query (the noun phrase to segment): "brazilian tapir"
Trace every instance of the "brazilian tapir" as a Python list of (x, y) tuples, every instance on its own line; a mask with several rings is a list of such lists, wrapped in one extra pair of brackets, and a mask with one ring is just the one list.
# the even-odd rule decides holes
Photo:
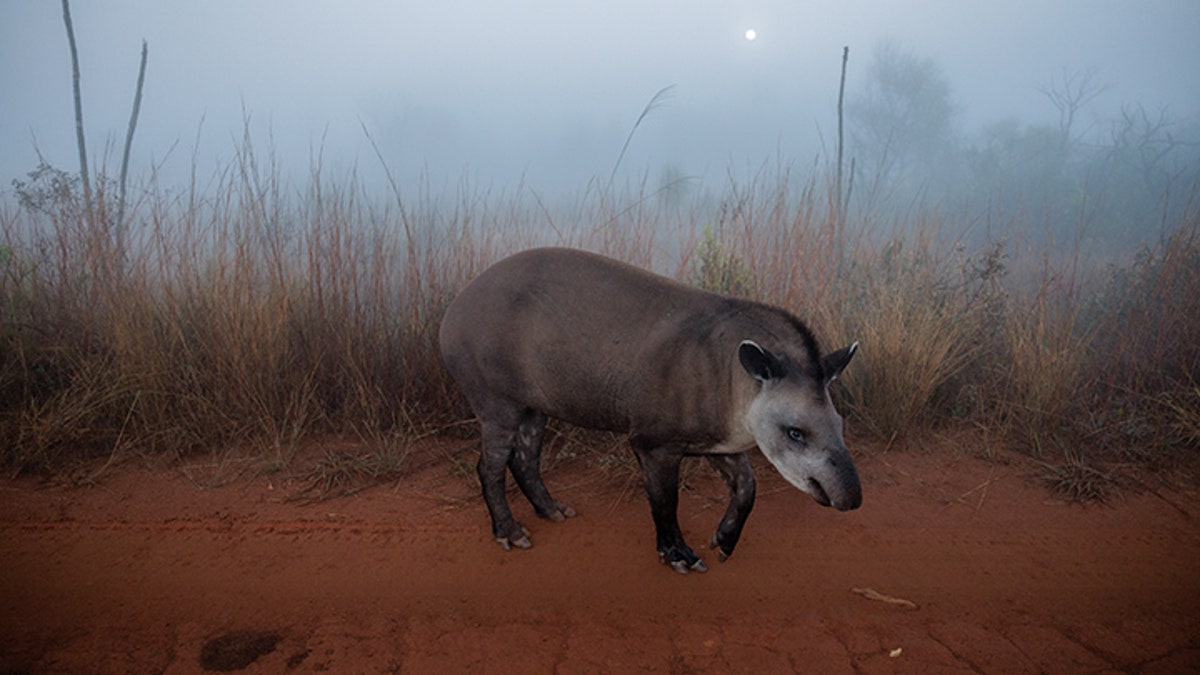
[(524, 251), (499, 262), (475, 278), (448, 307), (440, 327), (440, 348), (445, 363), (481, 423), (483, 447), (477, 470), (497, 541), (506, 548), (531, 546), (528, 531), (512, 517), (505, 493), (506, 466), (540, 517), (560, 521), (576, 512), (551, 496), (540, 476), (539, 461), (544, 427), (550, 416), (587, 428), (626, 432), (644, 474), (661, 560), (680, 572), (706, 570), (704, 563), (684, 541), (677, 520), (679, 469), (684, 455), (704, 455), (727, 483), (732, 498), (710, 542), (722, 561), (732, 554), (755, 498), (755, 481), (747, 453), (755, 444), (786, 479), (821, 504), (846, 511), (861, 506), (859, 475), (843, 441), (843, 422), (830, 400), (828, 388), (855, 354), (857, 343), (823, 356), (811, 331), (798, 319), (780, 308), (707, 292), (592, 253), (559, 247)]

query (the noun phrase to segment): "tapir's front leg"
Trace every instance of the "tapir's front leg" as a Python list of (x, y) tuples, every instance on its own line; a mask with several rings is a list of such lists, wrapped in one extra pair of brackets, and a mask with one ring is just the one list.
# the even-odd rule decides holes
[(646, 489), (657, 533), (657, 548), (661, 562), (668, 563), (677, 571), (685, 574), (692, 570), (703, 572), (707, 569), (703, 562), (684, 541), (677, 518), (679, 475), (682, 453), (663, 448), (648, 448), (640, 449), (635, 446), (635, 451), (644, 474)]
[(730, 502), (727, 510), (711, 539), (709, 546), (718, 550), (719, 561), (723, 562), (731, 556), (739, 540), (743, 527), (755, 501), (756, 486), (754, 473), (746, 452), (729, 455), (708, 455), (707, 459), (723, 478), (730, 491)]

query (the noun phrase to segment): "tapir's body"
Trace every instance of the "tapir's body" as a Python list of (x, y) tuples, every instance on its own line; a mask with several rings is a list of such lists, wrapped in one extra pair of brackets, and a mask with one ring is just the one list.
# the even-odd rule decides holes
[(679, 462), (684, 455), (706, 454), (731, 487), (731, 504), (711, 543), (725, 557), (732, 553), (754, 499), (754, 479), (745, 453), (757, 443), (786, 478), (824, 504), (850, 510), (862, 502), (858, 477), (842, 440), (841, 421), (828, 399), (827, 386), (853, 356), (853, 346), (822, 358), (812, 335), (800, 320), (777, 308), (706, 292), (600, 256), (570, 249), (534, 249), (498, 262), (469, 284), (447, 310), (439, 333), (443, 358), (482, 424), (484, 446), (478, 469), (496, 537), (503, 545), (529, 546), (528, 534), (512, 517), (503, 488), (506, 465), (541, 516), (560, 520), (575, 513), (549, 496), (538, 471), (541, 437), (547, 417), (555, 417), (583, 427), (626, 432), (643, 468), (657, 530), (659, 555), (680, 571), (704, 567), (682, 538), (676, 519)]

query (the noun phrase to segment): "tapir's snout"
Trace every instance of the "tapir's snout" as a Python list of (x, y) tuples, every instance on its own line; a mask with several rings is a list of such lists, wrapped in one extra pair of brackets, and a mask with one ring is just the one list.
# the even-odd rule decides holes
[(845, 499), (834, 503), (833, 506), (840, 511), (845, 511), (854, 510), (860, 507), (862, 503), (862, 497), (861, 486), (856, 475), (853, 480), (853, 485), (848, 488)]
[(811, 450), (807, 456), (799, 452), (787, 453), (772, 452), (764, 448), (764, 454), (784, 478), (802, 491), (807, 493), (821, 506), (832, 507), (839, 511), (847, 511), (859, 508), (862, 503), (862, 487), (853, 461), (844, 447), (829, 451)]
[(862, 490), (857, 471), (852, 461), (847, 457), (839, 461), (829, 460), (824, 483), (813, 476), (808, 479), (808, 492), (819, 505), (831, 506), (839, 511), (847, 511), (859, 508), (862, 503)]

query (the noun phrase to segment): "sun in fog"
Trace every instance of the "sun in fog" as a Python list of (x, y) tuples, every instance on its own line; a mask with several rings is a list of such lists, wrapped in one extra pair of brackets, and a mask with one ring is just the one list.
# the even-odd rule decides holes
[(754, 28), (750, 28), (745, 31), (744, 36), (747, 41), (754, 41), (757, 37), (757, 32)]

